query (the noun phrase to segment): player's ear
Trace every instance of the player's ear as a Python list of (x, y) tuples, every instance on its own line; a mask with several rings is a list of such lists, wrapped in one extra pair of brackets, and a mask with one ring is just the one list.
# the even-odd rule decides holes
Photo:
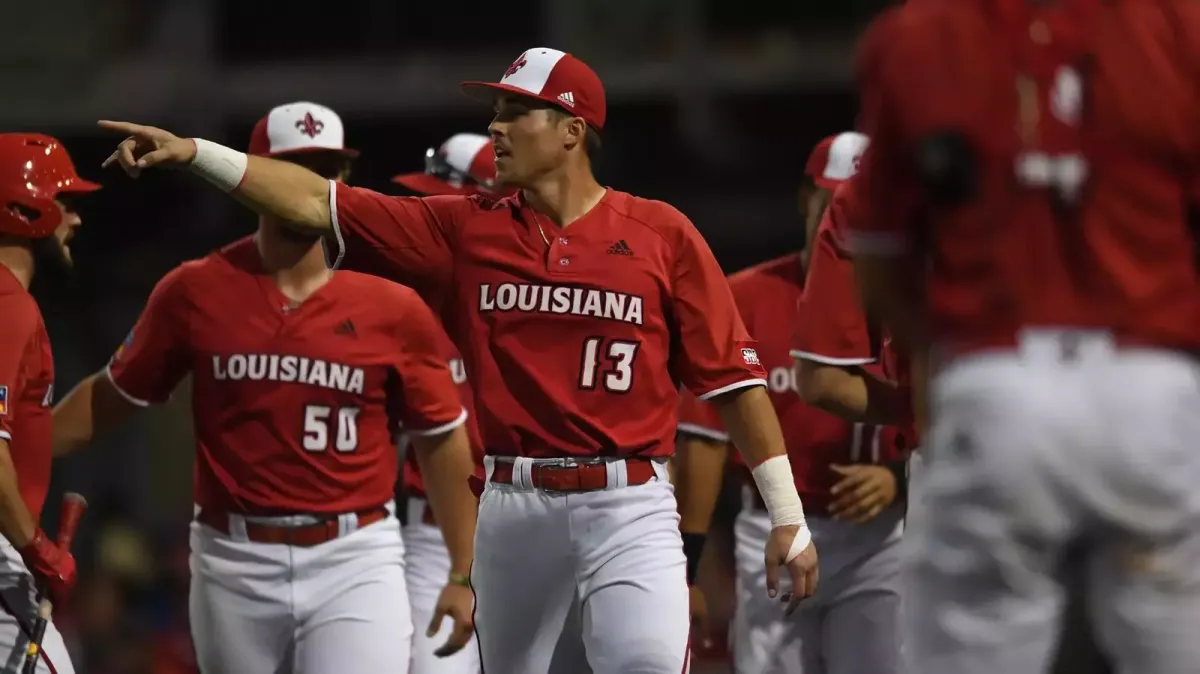
[(572, 149), (577, 146), (584, 147), (586, 142), (587, 124), (579, 117), (564, 116), (561, 122), (564, 132), (564, 144), (567, 149)]

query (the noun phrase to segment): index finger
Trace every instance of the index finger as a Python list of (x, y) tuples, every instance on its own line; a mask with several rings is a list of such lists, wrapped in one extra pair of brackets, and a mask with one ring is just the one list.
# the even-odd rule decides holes
[(837, 481), (830, 490), (831, 494), (837, 495), (846, 490), (862, 483), (868, 479), (869, 474), (863, 471), (857, 471), (849, 474)]
[(151, 127), (128, 122), (108, 120), (99, 120), (97, 123), (99, 127), (135, 136), (145, 137), (150, 135)]

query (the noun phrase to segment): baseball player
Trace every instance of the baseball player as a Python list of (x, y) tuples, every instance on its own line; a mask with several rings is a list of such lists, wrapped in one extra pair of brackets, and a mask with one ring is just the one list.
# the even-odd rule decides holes
[(522, 191), (502, 200), (474, 196), (392, 197), (328, 181), (298, 166), (240, 153), (202, 139), (180, 138), (161, 129), (117, 122), (101, 124), (131, 135), (110, 158), (134, 174), (153, 166), (183, 166), (262, 213), (274, 215), (298, 230), (333, 234), (351, 265), (383, 263), (418, 287), (448, 293), (442, 314), (471, 374), (486, 456), (487, 485), (481, 500), (472, 583), (476, 592), (477, 635), (484, 670), (491, 674), (580, 671), (585, 661), (594, 672), (678, 672), (686, 667), (689, 620), (685, 564), (665, 459), (673, 452), (678, 382), (719, 405), (726, 428), (752, 468), (773, 526), (765, 556), (769, 591), (777, 594), (779, 567), (786, 565), (794, 583), (793, 606), (816, 589), (816, 559), (778, 424), (765, 390), (765, 374), (712, 252), (689, 221), (671, 206), (602, 187), (590, 169), (605, 122), (604, 88), (595, 73), (576, 57), (554, 49), (531, 48), (510, 65), (499, 82), (468, 82), (467, 89), (494, 103), (491, 127), (498, 181)]
[(849, 203), (860, 182), (851, 178), (837, 186), (812, 240), (808, 283), (798, 302), (791, 349), (799, 392), (807, 402), (850, 421), (905, 426), (905, 438), (914, 439), (912, 395), (908, 360), (894, 347), (887, 328), (864, 307), (855, 279), (853, 261), (846, 244)]
[[(812, 150), (805, 165), (805, 178), (800, 185), (800, 208), (805, 220), (805, 241), (811, 243), (821, 219), (829, 204), (835, 188), (856, 172), (863, 152), (868, 144), (868, 138), (860, 133), (850, 131), (831, 135), (821, 140)], [(807, 244), (800, 252), (806, 268), (811, 251)]]
[[(0, 647), (7, 672), (21, 667), (37, 612), (36, 584), (57, 604), (65, 602), (76, 576), (75, 561), (68, 550), (61, 549), (37, 526), (50, 481), (52, 434), (49, 409), (53, 401), (54, 366), (49, 338), (37, 303), (27, 290), (35, 274), (71, 266), (69, 242), (82, 221), (73, 205), (75, 197), (100, 189), (98, 184), (80, 178), (67, 152), (58, 140), (42, 134), (0, 133), (0, 328), (0, 535)], [(51, 620), (43, 639), (38, 672), (73, 673), (73, 666), (61, 636)]]
[[(770, 526), (756, 491), (747, 483), (735, 528), (738, 600), (732, 628), (735, 671), (755, 674), (897, 672), (899, 653), (897, 626), (900, 527), (903, 516), (905, 455), (903, 441), (894, 428), (845, 421), (804, 403), (797, 394), (790, 354), (791, 314), (779, 308), (796, 306), (806, 286), (806, 268), (799, 253), (772, 260), (730, 276), (729, 282), (746, 327), (759, 338), (758, 354), (768, 372), (769, 393), (782, 424), (797, 486), (809, 513), (809, 525), (821, 553), (822, 589), (793, 616), (785, 618), (765, 601), (764, 580), (758, 556)], [(686, 393), (681, 396), (677, 490), (689, 580), (693, 582), (721, 484), (729, 437), (711, 406)], [(822, 191), (832, 188), (852, 171), (854, 156), (864, 145), (826, 141), (813, 150), (823, 161), (809, 162), (808, 171)]]
[[(450, 553), (452, 573), (465, 580), (471, 562), (476, 503), (467, 483), (472, 467), (462, 403), (444, 354), (445, 337), (427, 306), (409, 289), (377, 277), (327, 269), (319, 237), (299, 235), (264, 216), (255, 234), (174, 269), (158, 283), (133, 331), (105, 370), (86, 379), (54, 409), (56, 452), (70, 451), (145, 405), (164, 401), (184, 376), (192, 374), (197, 450), (195, 484), (196, 514), (191, 530), (192, 574), (190, 622), (200, 668), (206, 672), (298, 672), (303, 673), (408, 671), (413, 625), (407, 598), (403, 546), (392, 500), (399, 467), (392, 439), (398, 427), (410, 438)], [(255, 128), (249, 147), (253, 155), (315, 172), (340, 185), (354, 152), (344, 146), (342, 121), (327, 107), (305, 102), (275, 107)], [(438, 602), (434, 623), (447, 613), (456, 623), (449, 650), (464, 647), (472, 632), (472, 597), (465, 581), (455, 583), (453, 574)]]
[(859, 282), (901, 344), (932, 355), (925, 521), (908, 532), (915, 544), (905, 567), (909, 670), (926, 674), (1043, 671), (1057, 639), (1063, 599), (1060, 559), (1066, 549), (1081, 545), (1089, 581), (1091, 614), (1118, 671), (1157, 674), (1196, 672), (1200, 658), (1200, 455), (1195, 450), (1200, 408), (1200, 277), (1196, 272), (1195, 185), (1200, 166), (1200, 104), (1193, 86), (1200, 49), (1200, 5), (1182, 0), (1041, 3), (993, 0), (966, 3), (931, 0), (909, 4), (880, 18), (864, 38), (861, 77), (864, 128), (872, 137), (848, 220)]
[[(429, 624), (435, 611), (437, 598), (452, 565), (444, 538), (426, 498), (419, 464), (412, 453), (408, 453), (403, 468), (403, 484), (405, 496), (405, 515), (402, 532), (405, 544), (406, 570), (413, 622), (417, 627)], [(490, 139), (482, 134), (458, 133), (426, 153), (424, 171), (398, 175), (393, 178), (394, 182), (422, 195), (493, 194), (502, 189), (495, 184), (495, 161)], [(414, 634), (412, 674), (476, 674), (480, 672), (478, 648), (473, 643), (453, 655), (442, 657), (439, 651), (449, 635), (439, 633), (430, 634), (418, 628)], [(452, 374), (462, 389), (469, 411), (472, 398), (463, 361), (456, 349), (447, 344)], [(468, 424), (478, 471), (482, 469), (483, 446), (475, 424), (469, 419)]]

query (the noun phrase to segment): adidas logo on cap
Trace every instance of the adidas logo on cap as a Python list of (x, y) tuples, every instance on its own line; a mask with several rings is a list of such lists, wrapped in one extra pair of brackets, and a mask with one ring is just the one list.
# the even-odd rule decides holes
[(574, 108), (575, 102), (572, 92), (568, 91), (561, 94), (556, 98), (565, 105)]

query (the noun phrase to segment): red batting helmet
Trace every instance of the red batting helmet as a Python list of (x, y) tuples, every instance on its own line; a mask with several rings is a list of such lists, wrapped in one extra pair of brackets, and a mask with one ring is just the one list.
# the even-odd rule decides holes
[(100, 188), (99, 184), (82, 179), (78, 176), (68, 153), (58, 140), (47, 135), (32, 133), (0, 133), (0, 233), (35, 239), (51, 236), (62, 222), (62, 213), (55, 201), (60, 194), (92, 192)]
[(423, 195), (462, 195), (477, 194), (505, 196), (513, 192), (495, 184), (496, 171), (492, 141), (487, 136), (470, 133), (459, 133), (451, 137), (438, 148), (430, 148), (426, 151), (424, 172), (402, 174), (393, 177), (392, 181)]

